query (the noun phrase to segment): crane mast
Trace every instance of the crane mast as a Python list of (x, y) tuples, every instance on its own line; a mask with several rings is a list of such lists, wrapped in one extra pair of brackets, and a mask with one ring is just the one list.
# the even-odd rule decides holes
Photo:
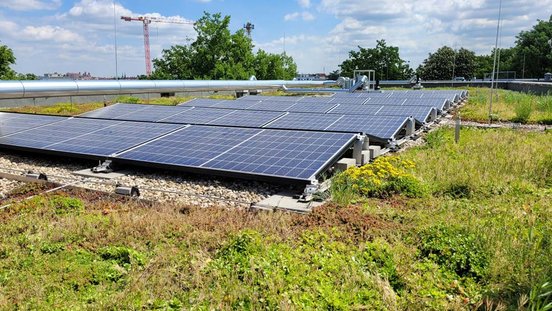
[(185, 20), (177, 19), (172, 19), (156, 17), (144, 16), (133, 17), (125, 16), (121, 16), (121, 19), (128, 22), (135, 21), (139, 21), (143, 23), (144, 50), (145, 57), (145, 61), (146, 75), (150, 76), (152, 72), (151, 57), (149, 28), (149, 24), (153, 22), (165, 23), (184, 24), (194, 24), (194, 22)]

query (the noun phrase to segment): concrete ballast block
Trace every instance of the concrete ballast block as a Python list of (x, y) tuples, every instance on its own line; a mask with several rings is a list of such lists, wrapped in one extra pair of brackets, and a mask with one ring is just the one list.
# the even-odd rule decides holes
[(381, 153), (381, 147), (379, 146), (370, 146), (368, 149), (370, 153), (370, 159), (372, 159), (372, 160), (379, 156)]
[(344, 159), (340, 159), (336, 164), (336, 171), (343, 171), (350, 167), (356, 166), (356, 159), (350, 158), (342, 158)]

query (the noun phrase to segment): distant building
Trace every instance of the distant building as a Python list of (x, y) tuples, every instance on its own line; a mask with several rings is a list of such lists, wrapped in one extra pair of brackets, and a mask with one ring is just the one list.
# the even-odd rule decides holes
[(315, 73), (313, 74), (298, 74), (296, 78), (296, 80), (303, 81), (318, 81), (327, 80), (327, 77), (325, 73)]
[(45, 73), (41, 78), (41, 79), (46, 80), (52, 79), (67, 80), (97, 80), (98, 78), (92, 76), (90, 72), (70, 72), (63, 74), (55, 72), (53, 73)]

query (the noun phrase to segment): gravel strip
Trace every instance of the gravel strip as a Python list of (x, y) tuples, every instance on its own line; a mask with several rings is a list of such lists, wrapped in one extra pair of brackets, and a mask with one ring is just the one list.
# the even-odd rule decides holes
[[(203, 207), (222, 206), (220, 207), (247, 208), (251, 204), (259, 201), (281, 190), (281, 186), (262, 182), (227, 179), (205, 179), (195, 176), (186, 176), (169, 172), (150, 172), (146, 169), (142, 170), (125, 170), (126, 175), (110, 180), (77, 176), (72, 174), (73, 171), (85, 169), (92, 167), (93, 163), (67, 159), (60, 160), (48, 157), (21, 155), (14, 153), (0, 152), (0, 172), (21, 175), (28, 171), (47, 174), (49, 181), (57, 182), (63, 184), (71, 183), (75, 186), (113, 193), (116, 184), (127, 186), (137, 186), (140, 191), (140, 197), (147, 200), (185, 204)], [(5, 185), (3, 180), (0, 189), (4, 192)]]
[(0, 200), (6, 199), (9, 193), (18, 187), (23, 185), (25, 183), (23, 182), (6, 179), (0, 178)]

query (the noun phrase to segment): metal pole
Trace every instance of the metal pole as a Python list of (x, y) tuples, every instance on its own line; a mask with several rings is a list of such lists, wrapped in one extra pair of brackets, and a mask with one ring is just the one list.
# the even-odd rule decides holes
[(495, 52), (493, 64), (493, 71), (491, 79), (490, 101), (489, 108), (489, 123), (492, 123), (492, 111), (493, 95), (493, 91), (495, 79), (497, 61), (498, 45), (499, 34), (501, 17), (502, 4), (502, 0), (500, 0), (499, 3), (499, 12), (498, 16), (497, 27), (495, 43)]
[(460, 138), (460, 134), (461, 122), (460, 115), (459, 112), (456, 116), (455, 125), (455, 143), (458, 143)]
[(118, 52), (117, 33), (117, 27), (116, 20), (117, 22), (116, 15), (116, 8), (114, 0), (113, 3), (113, 16), (114, 22), (113, 20), (114, 28), (114, 36), (115, 56), (115, 79), (118, 80)]

